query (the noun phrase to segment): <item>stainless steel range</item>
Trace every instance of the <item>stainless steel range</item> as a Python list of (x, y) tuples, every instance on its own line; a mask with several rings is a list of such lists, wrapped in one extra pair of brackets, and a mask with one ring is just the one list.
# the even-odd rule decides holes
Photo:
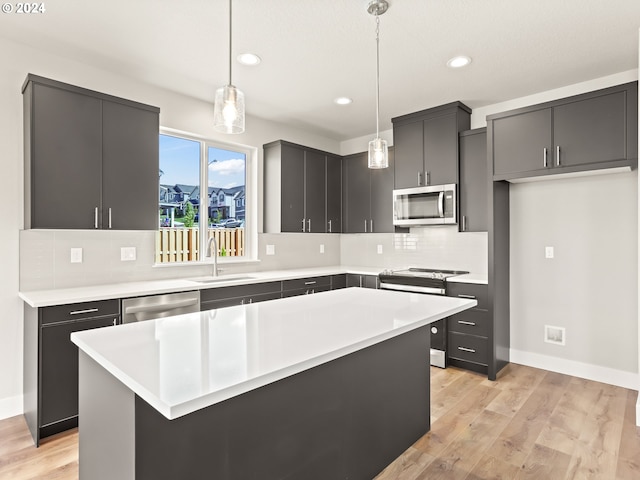
[[(379, 274), (380, 289), (384, 289), (435, 295), (446, 295), (447, 278), (468, 273), (470, 272), (464, 271), (433, 269), (412, 267), (403, 269), (385, 270)], [(447, 341), (446, 319), (442, 319), (431, 324), (431, 365), (442, 368), (446, 368), (446, 345)]]

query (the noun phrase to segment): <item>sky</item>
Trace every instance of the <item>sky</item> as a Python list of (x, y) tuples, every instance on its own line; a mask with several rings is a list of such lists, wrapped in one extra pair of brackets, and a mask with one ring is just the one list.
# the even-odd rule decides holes
[[(162, 173), (160, 177), (160, 183), (169, 185), (180, 184), (199, 185), (199, 174), (200, 142), (167, 135), (160, 135), (159, 147), (160, 153), (160, 169)], [(209, 186), (215, 187), (228, 188), (245, 185), (245, 154), (212, 147), (208, 147), (209, 175)]]

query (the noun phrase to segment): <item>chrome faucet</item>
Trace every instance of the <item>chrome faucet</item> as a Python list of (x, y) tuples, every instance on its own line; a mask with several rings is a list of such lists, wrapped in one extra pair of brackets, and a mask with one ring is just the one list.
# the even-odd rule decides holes
[[(212, 257), (213, 259), (213, 267), (212, 276), (217, 278), (218, 274), (217, 260), (218, 258), (218, 246), (217, 241), (214, 234), (213, 236), (209, 237), (207, 245), (207, 256)], [(212, 251), (211, 245), (213, 241), (214, 248)]]

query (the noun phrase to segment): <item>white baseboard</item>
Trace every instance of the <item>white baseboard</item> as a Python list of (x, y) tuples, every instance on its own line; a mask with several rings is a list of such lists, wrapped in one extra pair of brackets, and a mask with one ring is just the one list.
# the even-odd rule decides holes
[[(564, 374), (626, 388), (637, 391), (640, 384), (640, 375), (636, 373), (619, 370), (565, 359), (528, 352), (510, 349), (510, 361), (514, 363)], [(640, 402), (636, 407), (640, 414)]]
[(23, 414), (23, 398), (21, 394), (17, 396), (0, 399), (0, 420), (8, 418), (19, 415)]

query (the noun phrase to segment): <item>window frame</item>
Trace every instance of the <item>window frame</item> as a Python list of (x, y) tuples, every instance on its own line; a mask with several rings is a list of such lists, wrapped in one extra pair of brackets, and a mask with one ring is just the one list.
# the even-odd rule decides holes
[[(245, 186), (244, 193), (246, 201), (245, 212), (244, 228), (245, 232), (245, 255), (241, 257), (218, 257), (218, 264), (252, 263), (259, 261), (257, 254), (258, 240), (258, 148), (242, 144), (223, 141), (167, 127), (159, 127), (159, 135), (166, 135), (200, 143), (200, 181), (199, 188), (200, 194), (198, 210), (199, 218), (199, 243), (198, 247), (201, 254), (199, 260), (168, 263), (154, 263), (157, 267), (208, 265), (213, 262), (212, 257), (206, 256), (209, 205), (208, 184), (208, 151), (209, 147), (239, 152), (245, 155)], [(159, 222), (157, 230), (161, 230)], [(206, 191), (206, 195), (201, 194)]]

